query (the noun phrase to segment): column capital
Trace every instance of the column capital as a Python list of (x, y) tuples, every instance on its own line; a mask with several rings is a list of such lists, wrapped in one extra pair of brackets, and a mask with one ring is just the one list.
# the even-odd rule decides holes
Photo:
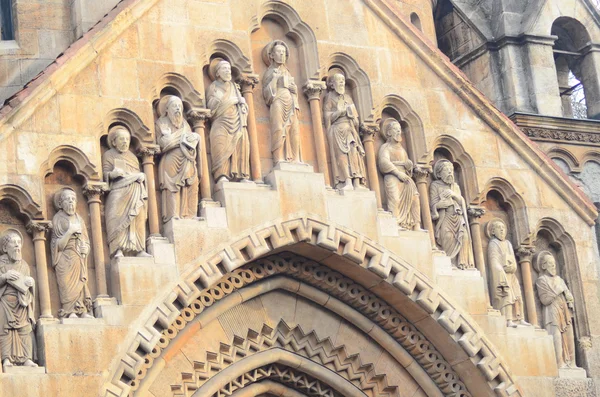
[(426, 183), (429, 175), (430, 175), (432, 171), (432, 167), (430, 165), (424, 164), (417, 164), (417, 166), (413, 169), (413, 173), (415, 177), (417, 183)]
[(53, 226), (51, 221), (41, 220), (31, 220), (26, 226), (27, 232), (33, 235), (35, 240), (36, 237), (43, 237), (46, 232), (50, 230)]
[(309, 101), (314, 100), (319, 100), (322, 93), (326, 86), (325, 82), (320, 81), (316, 80), (308, 80), (303, 87), (303, 91)]
[(516, 250), (516, 254), (519, 258), (519, 262), (531, 262), (533, 256), (535, 252), (535, 248), (534, 246), (526, 245), (520, 245)]
[(243, 94), (244, 93), (252, 92), (257, 85), (258, 85), (259, 81), (258, 75), (252, 74), (243, 74), (237, 81), (237, 82), (240, 86)]
[(137, 156), (143, 158), (149, 157), (153, 157), (160, 153), (160, 146), (158, 145), (152, 144), (148, 144), (139, 148), (137, 152)]
[(467, 208), (467, 213), (469, 217), (470, 220), (476, 220), (482, 217), (486, 212), (485, 208), (484, 208), (480, 206), (470, 205), (468, 209)]
[(370, 122), (364, 122), (366, 123), (361, 123), (359, 127), (359, 131), (362, 138), (363, 142), (366, 142), (373, 141), (375, 136), (379, 131), (379, 127), (376, 123)]
[(88, 199), (88, 201), (99, 200), (100, 196), (107, 192), (108, 192), (109, 188), (107, 183), (98, 181), (88, 181), (83, 187), (83, 193)]
[(188, 120), (194, 129), (203, 128), (206, 120), (210, 118), (212, 113), (210, 109), (200, 108), (191, 108), (186, 114)]

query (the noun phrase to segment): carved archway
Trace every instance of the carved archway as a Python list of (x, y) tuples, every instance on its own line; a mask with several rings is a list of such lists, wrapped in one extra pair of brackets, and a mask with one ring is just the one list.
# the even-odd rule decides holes
[(54, 167), (58, 162), (63, 161), (70, 163), (74, 168), (76, 174), (82, 177), (86, 180), (95, 180), (99, 178), (99, 173), (96, 166), (92, 163), (84, 152), (78, 148), (70, 145), (62, 145), (53, 149), (49, 155), (48, 160), (41, 165), (40, 173), (42, 177), (44, 177), (53, 172)]
[(568, 150), (564, 148), (556, 146), (547, 151), (547, 155), (552, 159), (559, 159), (565, 162), (568, 166), (571, 172), (581, 172), (581, 166), (584, 162), (580, 163), (574, 155)]
[[(170, 343), (170, 338), (198, 328), (199, 324), (188, 326), (198, 313), (204, 313), (205, 303), (218, 301), (217, 307), (235, 308), (248, 292), (235, 291), (232, 302), (221, 300), (227, 290), (233, 291), (236, 285), (241, 286), (252, 277), (238, 275), (244, 265), (256, 265), (261, 257), (284, 250), (301, 253), (314, 263), (318, 260), (316, 276), (321, 279), (323, 291), (317, 291), (322, 306), (329, 303), (341, 313), (358, 314), (368, 322), (352, 321), (369, 335), (394, 344), (400, 349), (386, 349), (401, 357), (408, 351), (408, 363), (414, 362), (412, 369), (428, 373), (426, 379), (438, 392), (431, 395), (491, 396), (495, 395), (518, 396), (522, 395), (507, 367), (493, 345), (483, 335), (473, 320), (459, 309), (425, 276), (396, 255), (363, 236), (313, 217), (306, 216), (277, 222), (255, 229), (189, 264), (188, 269), (174, 288), (155, 300), (155, 310), (145, 310), (145, 316), (136, 322), (140, 327), (128, 337), (126, 352), (116, 361), (104, 390), (106, 396), (123, 395), (129, 391), (138, 376), (152, 372), (152, 363)], [(358, 295), (340, 299), (334, 297), (337, 283), (328, 286), (326, 282), (343, 277), (358, 288), (350, 290)], [(298, 275), (303, 282), (310, 278), (306, 272)], [(295, 292), (305, 291), (306, 287), (295, 285)], [(339, 272), (339, 277), (327, 277), (334, 272)], [(405, 349), (402, 343), (410, 343), (410, 349)], [(245, 291), (260, 291), (259, 286)], [(217, 294), (211, 299), (209, 290)], [(212, 308), (205, 313), (215, 313)], [(362, 291), (375, 298), (368, 298)]]
[(334, 53), (329, 58), (328, 70), (332, 68), (339, 68), (344, 72), (347, 82), (355, 93), (360, 120), (365, 121), (372, 115), (373, 111), (372, 89), (368, 75), (366, 73), (353, 58), (343, 53)]
[(24, 216), (29, 221), (36, 219), (43, 219), (44, 217), (41, 206), (33, 200), (31, 196), (26, 190), (19, 186), (10, 184), (0, 185), (0, 202), (6, 201), (16, 206), (20, 215)]

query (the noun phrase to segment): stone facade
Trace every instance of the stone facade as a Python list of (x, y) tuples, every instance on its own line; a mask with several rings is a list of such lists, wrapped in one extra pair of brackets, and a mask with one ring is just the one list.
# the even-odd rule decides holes
[[(595, 241), (596, 206), (532, 141), (485, 96), (435, 46), (435, 24), (442, 16), (447, 29), (439, 45), (459, 57), (478, 47), (461, 45), (469, 38), (452, 36), (452, 22), (474, 41), (473, 21), (437, 1), (354, 0), (123, 0), (0, 109), (0, 234), (20, 237), (1, 249), (7, 266), (21, 266), (22, 272), (0, 269), (0, 303), (17, 313), (32, 312), (31, 321), (24, 317), (18, 337), (36, 339), (26, 354), (12, 354), (0, 373), (0, 396), (267, 396), (271, 395), (372, 396), (538, 396), (595, 395), (600, 379), (598, 250)], [(503, 297), (510, 284), (497, 280), (499, 271), (521, 295), (513, 319), (497, 304), (496, 291)], [(568, 349), (559, 354), (556, 336), (572, 334)], [(553, 276), (567, 305), (552, 298)], [(562, 315), (560, 324), (548, 323), (549, 314)], [(491, 225), (504, 224), (501, 234)]]

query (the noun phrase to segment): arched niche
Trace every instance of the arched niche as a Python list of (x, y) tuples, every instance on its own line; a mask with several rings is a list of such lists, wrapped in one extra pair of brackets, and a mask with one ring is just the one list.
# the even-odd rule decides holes
[(454, 137), (447, 135), (442, 135), (437, 137), (432, 145), (432, 150), (426, 158), (433, 166), (437, 160), (444, 158), (450, 161), (454, 164), (456, 179), (462, 191), (463, 195), (468, 203), (474, 202), (479, 194), (479, 190), (475, 165), (470, 155), (464, 149), (461, 143)]
[(580, 163), (575, 156), (568, 150), (562, 147), (555, 146), (551, 148), (551, 149), (547, 151), (547, 156), (553, 160), (555, 159), (559, 159), (565, 162), (568, 166), (569, 170), (565, 173), (569, 174), (569, 172), (581, 172)]
[[(204, 55), (204, 69), (209, 65), (211, 60), (217, 58), (221, 58), (228, 61), (232, 66), (232, 72), (234, 79), (242, 74), (249, 74), (253, 73), (252, 65), (249, 57), (245, 55), (243, 51), (234, 42), (223, 39), (216, 39), (208, 47)], [(209, 86), (205, 84), (205, 88)]]
[(7, 202), (13, 205), (19, 216), (23, 217), (26, 221), (30, 221), (38, 219), (44, 219), (42, 207), (32, 199), (31, 195), (23, 188), (17, 185), (10, 184), (0, 185), (0, 202)]
[(75, 175), (79, 175), (86, 180), (95, 180), (99, 178), (99, 171), (97, 166), (92, 163), (84, 152), (78, 148), (70, 145), (62, 145), (53, 149), (49, 155), (47, 160), (40, 166), (40, 174), (44, 177), (51, 173), (56, 164), (60, 162), (69, 162), (74, 168)]
[(327, 70), (338, 68), (342, 71), (345, 76), (347, 85), (357, 106), (360, 119), (363, 122), (369, 119), (373, 113), (373, 103), (370, 80), (366, 73), (353, 58), (346, 54), (342, 53), (334, 53), (329, 57)]
[[(565, 231), (564, 227), (557, 221), (551, 218), (543, 218), (538, 223), (534, 233), (532, 242), (535, 247), (535, 253), (534, 260), (536, 260), (539, 252), (546, 250), (552, 252), (556, 260), (558, 271), (558, 275), (564, 279), (574, 298), (575, 310), (575, 315), (574, 328), (576, 341), (581, 338), (590, 336), (590, 331), (584, 292), (575, 241), (571, 235)], [(577, 364), (589, 370), (587, 367), (586, 359), (581, 349), (577, 347)], [(543, 320), (542, 307), (536, 293), (536, 302), (540, 326)], [(533, 280), (534, 286), (538, 275), (534, 269), (533, 274)]]
[(103, 144), (103, 149), (109, 148), (105, 140), (110, 128), (116, 125), (123, 125), (130, 131), (132, 139), (131, 141), (131, 145), (134, 150), (137, 150), (148, 145), (154, 145), (154, 135), (151, 130), (147, 127), (138, 115), (134, 112), (128, 109), (122, 108), (117, 108), (108, 112), (103, 120), (102, 129), (99, 135)]
[(300, 70), (302, 81), (297, 82), (300, 88), (306, 82), (311, 79), (318, 79), (320, 70), (317, 43), (316, 37), (309, 25), (302, 21), (298, 13), (289, 5), (280, 1), (273, 0), (269, 0), (260, 5), (258, 12), (256, 16), (251, 23), (250, 30), (253, 33), (260, 28), (264, 19), (272, 19), (282, 27), (284, 35), (296, 43), (298, 49), (300, 61)]
[(193, 108), (205, 108), (205, 103), (202, 94), (197, 91), (189, 80), (184, 76), (180, 74), (172, 72), (169, 72), (160, 77), (154, 86), (153, 93), (153, 106), (155, 119), (159, 118), (157, 107), (161, 98), (166, 95), (174, 95), (182, 99), (184, 107), (184, 113)]
[(422, 31), (422, 26), (421, 21), (419, 16), (416, 12), (412, 12), (410, 15), (410, 20), (412, 25), (416, 27), (419, 31)]

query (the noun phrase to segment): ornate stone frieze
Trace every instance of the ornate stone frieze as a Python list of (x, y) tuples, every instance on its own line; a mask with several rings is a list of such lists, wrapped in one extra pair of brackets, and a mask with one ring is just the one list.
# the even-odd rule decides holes
[(564, 141), (571, 141), (587, 143), (600, 144), (600, 134), (589, 132), (581, 132), (562, 130), (558, 130), (543, 128), (521, 127), (522, 131), (529, 137), (535, 140), (538, 139), (542, 139)]

